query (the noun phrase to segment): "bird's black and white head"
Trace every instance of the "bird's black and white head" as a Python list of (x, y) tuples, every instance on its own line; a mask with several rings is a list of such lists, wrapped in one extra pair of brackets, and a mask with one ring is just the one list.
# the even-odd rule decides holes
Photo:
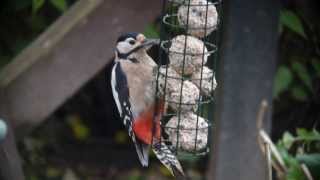
[(152, 46), (158, 43), (158, 41), (156, 40), (147, 39), (143, 34), (139, 33), (131, 32), (132, 33), (127, 33), (120, 36), (117, 41), (116, 48), (116, 57), (118, 57), (120, 59), (127, 59), (130, 57), (134, 57), (135, 54), (141, 52), (146, 52), (142, 50), (146, 50)]

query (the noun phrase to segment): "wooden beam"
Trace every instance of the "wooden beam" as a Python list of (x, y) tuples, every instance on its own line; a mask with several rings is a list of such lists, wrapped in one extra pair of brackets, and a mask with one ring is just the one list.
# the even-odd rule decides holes
[(75, 26), (82, 20), (100, 4), (102, 0), (94, 0), (86, 1), (82, 0), (77, 3), (68, 11), (51, 26), (36, 40), (16, 57), (15, 59), (0, 72), (0, 87), (4, 87), (15, 79), (34, 64), (38, 61), (44, 58), (40, 57), (49, 53), (60, 40)]
[(110, 59), (113, 55), (114, 45), (117, 37), (122, 33), (130, 31), (142, 31), (147, 23), (153, 21), (158, 14), (159, 16), (161, 9), (161, 1), (151, 2), (147, 0), (110, 0), (106, 1), (96, 0), (80, 0), (74, 6), (35, 41), (32, 45), (27, 48), (11, 63), (1, 72), (0, 79), (0, 87), (4, 92), (5, 101), (0, 102), (8, 107), (8, 118), (13, 121), (13, 124), (19, 134), (23, 134), (35, 125), (39, 124), (88, 81), (107, 64), (110, 63)]
[[(241, 180), (266, 179), (267, 176), (265, 162), (257, 141), (258, 132), (256, 119), (260, 104), (263, 99), (267, 100), (268, 104), (272, 104), (272, 89), (274, 74), (276, 68), (279, 9), (279, 1), (275, 0), (259, 0), (255, 1), (247, 0), (234, 0), (230, 1), (223, 1), (223, 18), (222, 43), (218, 68), (218, 84), (217, 103), (215, 111), (215, 115), (216, 125), (214, 129), (213, 150), (207, 175), (207, 179), (224, 180)], [(268, 131), (271, 123), (271, 114), (269, 110), (264, 126)]]

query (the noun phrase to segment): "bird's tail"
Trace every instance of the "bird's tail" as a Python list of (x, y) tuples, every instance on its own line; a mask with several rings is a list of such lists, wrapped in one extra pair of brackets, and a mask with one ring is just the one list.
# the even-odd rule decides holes
[(159, 142), (161, 141), (154, 140), (152, 147), (153, 152), (154, 152), (157, 157), (166, 168), (170, 171), (173, 176), (180, 177), (184, 177), (184, 173), (181, 165), (176, 156), (175, 156), (164, 142)]
[(133, 136), (132, 135), (132, 139), (136, 148), (136, 151), (138, 155), (138, 157), (143, 167), (147, 167), (149, 163), (149, 153), (150, 145), (146, 144), (145, 144), (138, 139), (137, 139)]

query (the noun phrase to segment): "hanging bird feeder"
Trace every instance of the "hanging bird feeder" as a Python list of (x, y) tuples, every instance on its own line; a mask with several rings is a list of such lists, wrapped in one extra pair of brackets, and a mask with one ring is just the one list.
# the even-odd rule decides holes
[(217, 85), (215, 77), (215, 67), (217, 50), (218, 34), (220, 11), (220, 1), (200, 0), (163, 0), (163, 13), (161, 26), (160, 43), (160, 57), (168, 57), (168, 60), (164, 58), (160, 60), (157, 75), (157, 99), (162, 99), (165, 103), (165, 109), (162, 113), (162, 118), (161, 123), (163, 135), (161, 141), (164, 141), (178, 157), (184, 155), (206, 155), (209, 151), (208, 139), (213, 121), (212, 111), (214, 102), (214, 91)]

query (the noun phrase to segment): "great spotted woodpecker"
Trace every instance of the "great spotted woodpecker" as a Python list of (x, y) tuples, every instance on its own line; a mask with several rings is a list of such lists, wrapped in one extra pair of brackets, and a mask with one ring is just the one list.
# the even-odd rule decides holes
[(184, 175), (182, 167), (176, 157), (164, 142), (160, 140), (161, 133), (160, 126), (160, 116), (164, 109), (164, 104), (161, 100), (157, 101), (155, 97), (156, 82), (155, 79), (156, 76), (155, 69), (157, 65), (151, 57), (146, 53), (147, 49), (158, 42), (154, 40), (147, 40), (143, 34), (135, 33), (128, 33), (119, 37), (116, 44), (114, 65), (112, 69), (111, 78), (111, 84), (113, 96), (115, 101), (121, 118), (132, 140), (135, 145), (138, 156), (141, 163), (144, 167), (148, 166), (149, 160), (149, 149), (151, 148), (157, 157), (169, 170), (174, 175)]

